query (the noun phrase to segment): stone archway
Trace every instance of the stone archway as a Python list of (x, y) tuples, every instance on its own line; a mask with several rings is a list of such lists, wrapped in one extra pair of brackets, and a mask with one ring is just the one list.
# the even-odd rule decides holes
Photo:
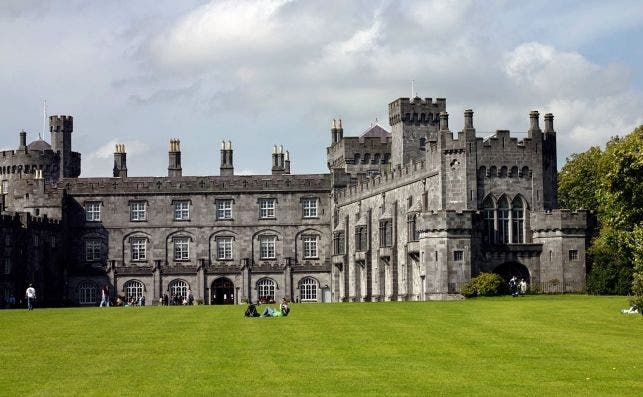
[(230, 279), (223, 277), (217, 279), (212, 283), (211, 290), (211, 304), (215, 305), (230, 304), (234, 304), (234, 284)]
[(509, 280), (514, 276), (519, 280), (524, 279), (529, 286), (530, 282), (530, 273), (528, 268), (522, 264), (518, 262), (506, 262), (494, 268), (493, 272), (499, 275), (503, 278), (504, 282), (502, 287), (505, 292), (509, 293)]

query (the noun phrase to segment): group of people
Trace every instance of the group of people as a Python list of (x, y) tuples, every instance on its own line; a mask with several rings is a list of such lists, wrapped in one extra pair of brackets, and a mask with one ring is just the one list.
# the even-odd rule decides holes
[(516, 276), (512, 276), (512, 277), (509, 282), (509, 286), (512, 297), (516, 297), (518, 296), (525, 295), (527, 292), (527, 288), (528, 288), (527, 284), (525, 280), (521, 278), (519, 282)]
[(166, 293), (158, 300), (162, 306), (179, 305), (193, 305), (195, 300), (194, 301), (194, 296), (190, 288), (186, 295), (182, 296), (174, 293), (170, 296)]
[(278, 309), (273, 308), (269, 306), (266, 307), (261, 315), (259, 313), (255, 304), (249, 303), (247, 308), (244, 314), (246, 318), (247, 317), (261, 317), (259, 316), (268, 317), (284, 317), (289, 315), (290, 309), (288, 302), (284, 297), (280, 304)]

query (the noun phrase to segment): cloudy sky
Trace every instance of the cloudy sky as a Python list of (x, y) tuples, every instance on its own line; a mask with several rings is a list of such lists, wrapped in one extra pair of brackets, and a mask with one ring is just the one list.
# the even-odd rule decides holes
[(501, 128), (523, 133), (529, 127), (528, 111), (553, 112), (558, 136), (559, 167), (570, 153), (583, 151), (592, 145), (603, 145), (611, 135), (623, 135), (643, 121), (643, 1), (417, 1), (287, 1), (207, 1), (203, 0), (77, 1), (3, 0), (0, 4), (0, 88), (2, 92), (0, 148), (17, 148), (19, 130), (26, 129), (29, 141), (37, 139), (43, 128), (43, 100), (47, 99), (48, 113), (74, 115), (73, 149), (83, 155), (82, 176), (111, 176), (115, 142), (127, 145), (129, 175), (166, 175), (168, 140), (175, 137), (181, 139), (183, 175), (218, 175), (220, 140), (231, 140), (235, 151), (235, 173), (270, 173), (272, 144), (283, 144), (291, 153), (293, 172), (303, 173), (325, 172), (325, 149), (330, 139), (330, 120), (342, 117), (346, 135), (357, 135), (376, 120), (387, 120), (387, 103), (411, 94), (411, 80), (415, 80), (415, 90), (420, 97), (446, 97), (452, 131), (461, 130), (463, 109), (472, 108), (479, 135)]

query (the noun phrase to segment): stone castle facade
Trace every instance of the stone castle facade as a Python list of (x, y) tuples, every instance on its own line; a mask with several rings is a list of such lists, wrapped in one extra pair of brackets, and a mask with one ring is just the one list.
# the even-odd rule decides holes
[(1, 198), (0, 251), (4, 269), (0, 277), (0, 294), (21, 296), (28, 283), (33, 281), (47, 304), (97, 305), (101, 288), (108, 285), (112, 295), (157, 302), (163, 294), (184, 296), (189, 292), (208, 305), (286, 298), (306, 302), (377, 301), (447, 299), (457, 297), (461, 285), (480, 272), (497, 272), (507, 279), (513, 274), (535, 285), (555, 286), (562, 291), (581, 291), (584, 285), (588, 213), (556, 209), (556, 134), (551, 113), (544, 116), (544, 130), (540, 129), (538, 112), (531, 112), (528, 134), (519, 140), (503, 129), (484, 139), (476, 136), (471, 109), (464, 112), (464, 130), (456, 134), (449, 130), (445, 99), (400, 98), (389, 105), (390, 132), (376, 124), (357, 137), (344, 137), (342, 120), (333, 120), (330, 145), (327, 150), (329, 174), (291, 175), (289, 152), (273, 147), (271, 175), (234, 176), (232, 143), (222, 142), (219, 176), (182, 176), (180, 141), (170, 140), (167, 177), (129, 177), (125, 145), (116, 145), (112, 178), (80, 178), (80, 154), (72, 151), (73, 117), (50, 116), (51, 145), (41, 139), (26, 145), (26, 133), (21, 132), (19, 149), (1, 152), (0, 161)]

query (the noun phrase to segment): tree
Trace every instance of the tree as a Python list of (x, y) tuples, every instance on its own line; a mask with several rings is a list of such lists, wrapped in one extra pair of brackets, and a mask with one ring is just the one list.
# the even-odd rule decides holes
[(578, 154), (573, 154), (568, 158), (558, 175), (558, 202), (560, 207), (574, 210), (579, 209), (583, 209), (594, 210), (598, 209), (598, 200), (596, 187), (595, 183), (599, 181), (599, 163), (602, 153), (600, 147), (591, 147), (588, 151)]

